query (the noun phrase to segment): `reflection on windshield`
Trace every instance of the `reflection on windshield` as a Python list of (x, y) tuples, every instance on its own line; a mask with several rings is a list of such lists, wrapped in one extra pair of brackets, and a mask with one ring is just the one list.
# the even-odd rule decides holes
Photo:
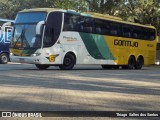
[(11, 47), (16, 48), (40, 48), (41, 46), (41, 36), (36, 36), (36, 24), (25, 24), (23, 25), (15, 25), (14, 33), (11, 43)]

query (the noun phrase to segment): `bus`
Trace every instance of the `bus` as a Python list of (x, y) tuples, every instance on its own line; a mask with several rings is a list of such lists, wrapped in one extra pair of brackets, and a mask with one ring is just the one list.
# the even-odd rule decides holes
[(34, 9), (30, 9), (21, 11), (17, 14), (14, 25), (13, 34), (11, 40), (10, 53), (10, 57), (11, 61), (15, 62), (24, 63), (35, 64), (38, 69), (46, 69), (51, 66), (59, 66), (60, 69), (65, 70), (70, 70), (76, 65), (100, 65), (104, 69), (116, 69), (120, 68), (125, 69), (141, 69), (143, 65), (155, 64), (156, 50), (156, 30), (154, 26), (123, 21), (123, 20), (117, 17), (95, 13), (90, 12), (86, 13), (81, 13), (71, 10), (64, 10), (52, 8), (38, 8)]
[(9, 49), (10, 41), (11, 33), (12, 29), (11, 22), (14, 22), (14, 20), (4, 19), (0, 19), (0, 64), (7, 64), (9, 60)]

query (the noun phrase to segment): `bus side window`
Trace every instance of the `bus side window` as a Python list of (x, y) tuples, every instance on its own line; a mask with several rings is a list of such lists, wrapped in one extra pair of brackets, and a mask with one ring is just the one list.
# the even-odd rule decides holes
[(82, 25), (81, 28), (83, 28), (83, 32), (92, 33), (93, 33), (93, 28), (94, 30), (93, 25), (93, 19), (89, 17), (84, 17), (84, 22), (80, 25)]
[(135, 27), (134, 32), (135, 36), (134, 34), (134, 38), (139, 39), (150, 40), (154, 40), (156, 35), (156, 31), (154, 29), (142, 27)]
[(150, 40), (154, 40), (155, 39), (156, 33), (154, 29), (150, 29)]
[(117, 36), (118, 34), (118, 27), (119, 27), (117, 23), (113, 22), (110, 22), (111, 29), (110, 30), (110, 34), (114, 36)]
[(73, 30), (73, 26), (72, 17), (74, 15), (68, 14), (64, 14), (64, 25), (63, 30), (66, 31), (72, 31)]
[(101, 34), (101, 28), (97, 26), (96, 27), (96, 32), (94, 33), (98, 34)]
[(143, 28), (143, 39), (145, 40), (149, 40), (150, 39), (149, 36), (150, 32), (149, 34), (149, 29)]
[(83, 23), (85, 22), (81, 19), (84, 18), (79, 15), (76, 15), (68, 13), (64, 13), (64, 22), (63, 31), (75, 31), (82, 32), (83, 31), (83, 27), (82, 23)]
[(130, 28), (132, 27), (128, 25), (123, 25), (123, 37), (127, 37), (128, 38), (132, 37), (131, 30)]
[(132, 28), (133, 30), (133, 38), (138, 39), (144, 39), (144, 31), (142, 35), (142, 30), (144, 30), (140, 27), (137, 26)]
[(108, 24), (108, 21), (101, 20), (99, 19), (95, 19), (95, 34), (108, 35), (110, 30), (110, 28)]

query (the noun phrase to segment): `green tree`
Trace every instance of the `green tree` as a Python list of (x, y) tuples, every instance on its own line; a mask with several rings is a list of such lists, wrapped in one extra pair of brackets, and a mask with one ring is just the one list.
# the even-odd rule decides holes
[(89, 11), (101, 13), (106, 14), (112, 15), (116, 15), (117, 11), (119, 10), (119, 6), (122, 4), (123, 0), (86, 0), (87, 4), (88, 2)]
[(118, 16), (125, 20), (129, 21), (133, 21), (135, 20), (140, 22), (143, 24), (151, 24), (155, 26), (158, 30), (160, 33), (160, 0), (0, 0), (0, 16), (1, 18), (14, 19), (18, 11), (20, 11), (24, 9), (37, 8), (43, 8), (47, 7), (67, 9), (72, 9), (81, 12), (89, 11), (93, 12), (97, 12), (99, 13), (113, 15)]
[(160, 0), (128, 0), (128, 2), (124, 2), (120, 7), (121, 10), (119, 11), (118, 15), (124, 19), (124, 20), (133, 21), (139, 22), (143, 24), (150, 24), (154, 26), (158, 29), (159, 32), (160, 30), (160, 4)]
[(14, 19), (18, 11), (20, 11), (24, 9), (39, 8), (44, 7), (42, 8), (47, 7), (54, 7), (54, 0), (1, 0), (0, 3), (0, 8), (1, 12), (0, 13), (0, 17), (3, 18)]
[(65, 9), (70, 9), (75, 10), (81, 12), (87, 11), (88, 5), (86, 1), (84, 0), (55, 0), (55, 5), (54, 3), (55, 7)]

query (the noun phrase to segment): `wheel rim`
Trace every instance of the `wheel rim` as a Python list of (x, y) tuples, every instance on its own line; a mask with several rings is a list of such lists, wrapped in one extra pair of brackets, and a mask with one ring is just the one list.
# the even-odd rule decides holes
[(5, 63), (8, 61), (7, 56), (3, 55), (1, 58), (1, 60)]
[(59, 66), (61, 68), (59, 69), (67, 70), (71, 70), (74, 66), (76, 62), (76, 57), (75, 59), (74, 55), (68, 53), (68, 54), (65, 55), (63, 62), (63, 64)]
[(66, 66), (69, 66), (72, 62), (73, 61), (69, 58), (66, 58), (64, 62), (65, 67)]

